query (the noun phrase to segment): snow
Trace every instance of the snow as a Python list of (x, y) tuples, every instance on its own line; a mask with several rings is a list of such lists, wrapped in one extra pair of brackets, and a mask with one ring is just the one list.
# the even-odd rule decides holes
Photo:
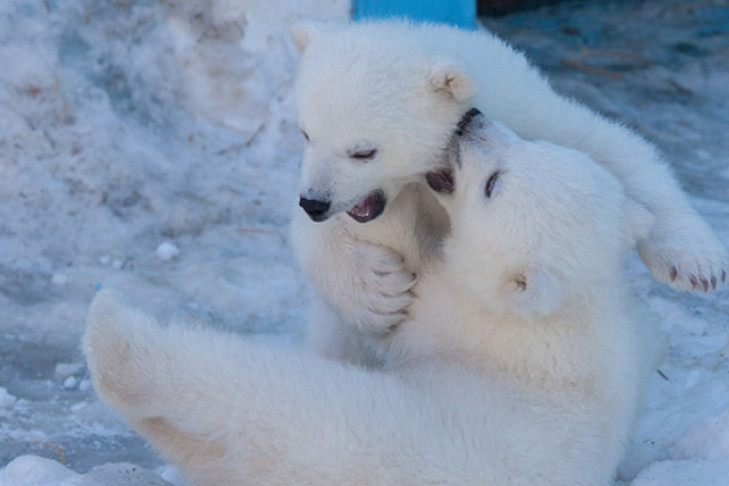
[(36, 456), (26, 455), (13, 460), (5, 469), (4, 476), (0, 485), (33, 486), (133, 486), (141, 485), (152, 486), (184, 486), (184, 483), (172, 483), (165, 480), (163, 476), (131, 464), (123, 463), (102, 465), (94, 468), (87, 474), (82, 475), (64, 467), (56, 461)]
[(65, 379), (77, 374), (84, 370), (84, 365), (81, 363), (57, 363), (55, 367), (55, 376), (59, 379)]
[(169, 261), (179, 256), (180, 252), (179, 248), (172, 243), (165, 241), (158, 246), (155, 252), (157, 257), (162, 261)]
[[(301, 142), (290, 94), (297, 54), (288, 37), (288, 28), (298, 17), (346, 18), (350, 8), (345, 0), (195, 0), (185, 1), (6, 0), (0, 3), (0, 218), (0, 469), (0, 486), (125, 484), (120, 477), (134, 473), (134, 484), (184, 484), (175, 469), (166, 465), (94, 394), (79, 346), (87, 307), (97, 289), (113, 286), (158, 318), (175, 317), (235, 331), (262, 342), (296, 347), (304, 334), (309, 290), (290, 254), (287, 224), (295, 203)], [(487, 26), (519, 47), (548, 72), (556, 88), (642, 132), (664, 151), (696, 207), (727, 243), (729, 237), (729, 8), (719, 2), (650, 1), (642, 2), (579, 2), (487, 20)], [(622, 485), (645, 486), (729, 485), (729, 290), (708, 294), (679, 294), (654, 281), (635, 255), (627, 268), (636, 292), (661, 319), (671, 345), (668, 356), (646, 392), (647, 405), (620, 471)]]
[(16, 401), (16, 397), (8, 393), (5, 388), (0, 387), (0, 408), (10, 408), (14, 405)]
[(721, 486), (727, 486), (729, 479), (729, 461), (723, 460), (706, 461), (699, 459), (691, 460), (667, 461), (660, 461), (651, 465), (633, 482), (631, 486), (659, 486), (682, 485)]
[(68, 479), (78, 477), (78, 475), (55, 461), (35, 456), (21, 456), (15, 460), (5, 468), (2, 484), (7, 484), (43, 486), (61, 485), (67, 482)]

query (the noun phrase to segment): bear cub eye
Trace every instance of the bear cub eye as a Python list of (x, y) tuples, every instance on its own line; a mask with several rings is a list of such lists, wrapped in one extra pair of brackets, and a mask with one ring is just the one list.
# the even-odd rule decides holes
[(301, 131), (302, 137), (303, 135), (304, 140), (308, 142), (310, 139), (308, 133), (302, 129)]
[(486, 183), (485, 188), (485, 194), (487, 198), (491, 198), (496, 183), (501, 173), (497, 170), (490, 176)]
[(358, 160), (370, 160), (374, 158), (377, 153), (377, 149), (371, 148), (367, 149), (359, 150), (354, 151), (349, 154), (350, 158)]

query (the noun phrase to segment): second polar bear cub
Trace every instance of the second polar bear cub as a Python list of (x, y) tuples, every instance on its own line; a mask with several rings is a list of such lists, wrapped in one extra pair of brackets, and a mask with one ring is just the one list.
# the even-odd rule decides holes
[(100, 292), (91, 307), (84, 347), (95, 389), (167, 458), (177, 463), (195, 484), (369, 486), (394, 484), (608, 486), (640, 403), (640, 390), (653, 364), (655, 339), (621, 295), (621, 251), (649, 228), (650, 217), (625, 197), (617, 180), (583, 154), (547, 143), (526, 141), (472, 110), (463, 120), (449, 147), (452, 178), (443, 173), (431, 178), (453, 223), (442, 261), (432, 261), (420, 278), (411, 317), (388, 341), (390, 366), (385, 372), (346, 365), (311, 354), (257, 346), (241, 338), (199, 328), (161, 327), (153, 320), (120, 304), (109, 290)]
[[(412, 318), (385, 340), (389, 369), (401, 370), (422, 362), (454, 361), (492, 377), (508, 380), (530, 396), (570, 413), (575, 441), (585, 447), (574, 459), (584, 461), (586, 484), (600, 484), (616, 470), (641, 404), (641, 392), (662, 356), (663, 344), (657, 320), (646, 308), (634, 300), (623, 275), (624, 252), (650, 231), (654, 220), (650, 212), (625, 195), (617, 179), (584, 154), (543, 141), (525, 141), (504, 126), (488, 120), (473, 109), (463, 118), (449, 148), (453, 177), (429, 177), (441, 192), (439, 197), (451, 219), (451, 232), (444, 242), (443, 261), (430, 265), (415, 290), (418, 296), (411, 309)], [(455, 181), (455, 191), (448, 187), (450, 179)], [(584, 484), (575, 478), (570, 484)]]

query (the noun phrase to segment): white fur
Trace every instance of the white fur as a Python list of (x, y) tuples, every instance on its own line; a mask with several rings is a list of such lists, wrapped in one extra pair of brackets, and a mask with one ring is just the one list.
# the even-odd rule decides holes
[[(570, 434), (596, 440), (583, 451), (587, 459), (580, 465), (580, 476), (593, 478), (588, 484), (606, 484), (617, 466), (641, 402), (641, 392), (660, 358), (662, 342), (656, 321), (633, 300), (622, 272), (623, 252), (649, 231), (654, 221), (649, 212), (626, 197), (615, 177), (581, 153), (544, 142), (525, 142), (504, 127), (479, 117), (464, 130), (460, 143), (450, 149), (455, 171), (455, 193), (439, 196), (452, 221), (451, 233), (444, 243), (444, 262), (431, 261), (414, 290), (418, 296), (410, 310), (411, 318), (384, 340), (387, 369), (399, 369), (424, 361), (453, 360), (513, 383), (569, 416)], [(489, 198), (484, 194), (488, 179), (498, 173)]]
[[(656, 359), (659, 339), (650, 321), (642, 323), (621, 291), (620, 263), (623, 246), (648, 229), (651, 219), (625, 198), (615, 178), (579, 153), (548, 144), (521, 141), (505, 128), (477, 120), (450, 147), (450, 159), (461, 164), (455, 171), (456, 193), (440, 197), (454, 225), (445, 243), (444, 262), (430, 261), (418, 283), (411, 318), (381, 341), (387, 346), (384, 373), (339, 363), (310, 354), (256, 347), (239, 337), (176, 325), (163, 329), (152, 319), (122, 305), (112, 291), (101, 291), (92, 304), (84, 347), (96, 390), (167, 458), (179, 464), (196, 485), (442, 485), (608, 486), (638, 408), (641, 389)], [(484, 196), (484, 184), (494, 170), (503, 171), (489, 200)]]
[[(372, 364), (370, 345), (377, 335), (386, 335), (402, 318), (412, 298), (405, 283), (421, 272), (423, 262), (429, 259), (448, 230), (448, 222), (429, 194), (419, 189), (423, 174), (441, 164), (441, 153), (462, 113), (470, 106), (478, 107), (487, 117), (502, 122), (525, 139), (541, 139), (585, 152), (617, 177), (629, 197), (650, 210), (657, 220), (652, 230), (637, 241), (639, 253), (656, 278), (678, 289), (712, 290), (723, 283), (729, 271), (729, 257), (724, 246), (690, 206), (670, 170), (653, 146), (625, 127), (604, 118), (577, 103), (555, 93), (539, 72), (519, 53), (486, 31), (468, 32), (444, 26), (389, 21), (358, 24), (304, 24), (297, 27), (294, 37), (301, 54), (296, 90), (300, 126), (309, 137), (303, 159), (300, 188), (301, 197), (332, 199), (331, 217), (326, 222), (312, 223), (301, 209), (295, 211), (293, 222), (294, 249), (301, 264), (322, 298), (312, 319), (312, 347), (325, 355)], [(361, 225), (343, 213), (375, 189), (382, 189), (388, 197), (388, 207), (378, 219)], [(402, 256), (402, 265), (389, 265), (384, 281), (378, 282), (378, 271), (373, 278), (364, 278), (383, 258), (397, 263), (397, 257), (385, 258), (386, 251)], [(362, 143), (379, 150), (377, 156), (369, 163), (350, 159), (347, 153)], [(411, 204), (418, 205), (415, 236), (409, 232), (413, 225), (399, 225)], [(360, 256), (359, 245), (382, 246), (381, 254)]]
[(102, 291), (92, 304), (85, 347), (96, 390), (167, 459), (176, 463), (196, 486), (244, 485), (361, 486), (441, 484), (446, 485), (595, 485), (577, 469), (580, 462), (594, 459), (583, 451), (599, 449), (598, 433), (573, 434), (590, 422), (586, 413), (579, 417), (539, 403), (505, 382), (484, 378), (456, 365), (422, 366), (405, 379), (338, 363), (310, 354), (257, 347), (236, 336), (180, 326), (163, 328), (146, 316), (119, 304), (109, 291)]

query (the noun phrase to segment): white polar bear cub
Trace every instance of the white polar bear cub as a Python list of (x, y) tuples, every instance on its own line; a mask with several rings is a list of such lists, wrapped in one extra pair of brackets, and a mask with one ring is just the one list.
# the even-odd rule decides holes
[[(372, 347), (406, 317), (412, 298), (411, 288), (424, 263), (436, 254), (449, 226), (447, 216), (424, 186), (424, 175), (442, 165), (441, 153), (462, 113), (474, 105), (489, 118), (501, 122), (526, 140), (545, 140), (586, 153), (618, 178), (627, 194), (648, 209), (656, 218), (655, 226), (637, 244), (641, 256), (656, 278), (678, 289), (711, 290), (725, 282), (729, 266), (727, 250), (689, 204), (673, 175), (654, 147), (625, 127), (610, 121), (579, 104), (555, 93), (539, 72), (522, 55), (485, 30), (469, 32), (445, 26), (388, 21), (354, 24), (303, 24), (293, 29), (294, 40), (302, 54), (295, 88), (299, 120), (306, 142), (299, 187), (302, 210), (295, 211), (292, 223), (294, 249), (301, 266), (319, 292), (311, 327), (311, 346), (327, 356), (372, 365)], [(417, 209), (414, 235), (409, 218), (413, 206)]]
[(110, 291), (100, 292), (91, 307), (84, 347), (96, 390), (167, 458), (178, 463), (195, 485), (373, 485), (608, 486), (639, 405), (640, 389), (655, 361), (655, 328), (635, 317), (621, 293), (621, 250), (648, 229), (651, 217), (624, 197), (617, 180), (582, 154), (546, 143), (526, 142), (472, 110), (464, 119), (448, 149), (453, 178), (444, 172), (430, 177), (452, 221), (452, 234), (445, 240), (444, 261), (431, 260), (419, 280), (411, 317), (388, 340), (386, 372), (342, 364), (311, 354), (257, 347), (236, 336), (178, 326), (160, 327), (154, 320), (121, 305)]
[[(570, 420), (579, 421), (580, 409), (587, 410), (581, 428), (572, 432), (583, 439), (586, 484), (605, 484), (621, 457), (641, 403), (641, 394), (662, 356), (664, 343), (656, 317), (634, 300), (623, 274), (623, 254), (651, 229), (655, 219), (645, 208), (626, 197), (617, 179), (584, 154), (543, 141), (527, 142), (502, 125), (487, 120), (476, 110), (470, 110), (461, 121), (448, 150), (455, 181), (455, 192), (447, 185), (448, 177), (433, 179), (451, 221), (451, 231), (444, 241), (443, 262), (433, 261), (423, 269), (410, 312), (413, 317), (384, 339), (386, 368), (402, 373), (424, 361), (430, 362), (453, 361), (517, 385), (523, 391), (551, 406), (574, 413)], [(574, 479), (563, 484), (584, 484)]]

